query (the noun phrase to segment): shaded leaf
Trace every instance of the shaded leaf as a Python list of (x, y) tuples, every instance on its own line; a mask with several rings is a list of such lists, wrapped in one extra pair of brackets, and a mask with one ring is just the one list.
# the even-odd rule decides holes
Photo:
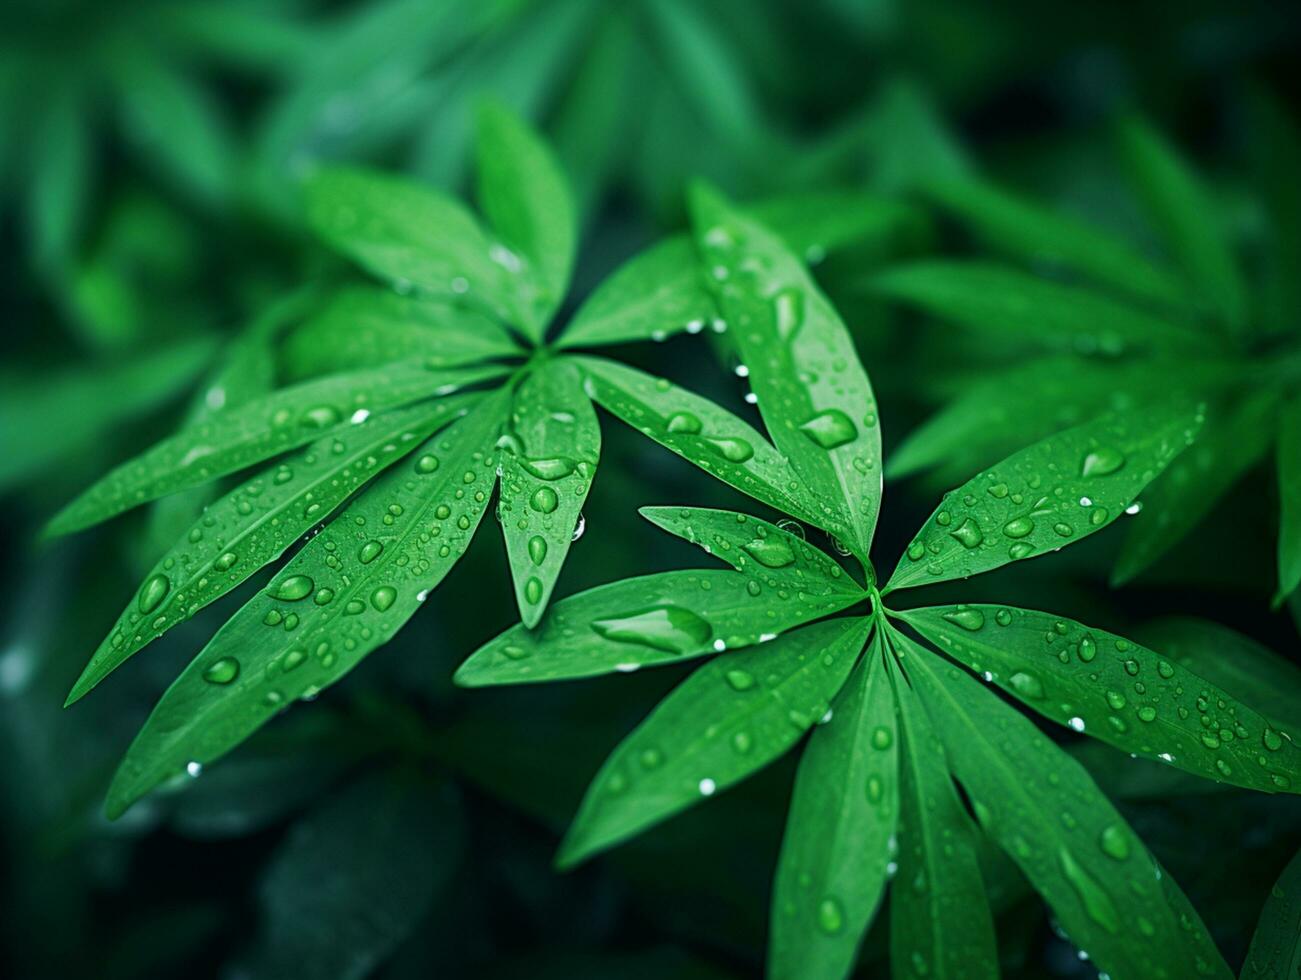
[[(726, 569), (672, 571), (626, 579), (591, 589), (555, 603), (535, 630), (519, 626), (509, 629), (474, 652), (455, 673), (456, 684), (472, 687), (572, 679), (675, 662), (692, 657), (764, 643), (792, 628), (846, 608), (858, 602), (861, 596), (805, 579), (783, 568), (743, 574)], [(760, 594), (776, 595), (774, 602), (752, 595), (750, 582), (759, 582)], [(790, 592), (785, 586), (793, 580), (806, 583), (803, 592)]]
[(205, 508), (202, 516), (157, 561), (72, 688), (66, 703), (77, 701), (137, 651), (246, 580), (323, 521), (356, 490), (465, 411), (475, 396), (455, 396), (379, 415), (340, 435), (329, 435), (271, 469), (262, 472)]
[(1117, 519), (1142, 491), (1193, 439), (1201, 426), (1201, 413), (1177, 402), (1100, 418), (1050, 437), (1016, 453), (949, 493), (908, 547), (885, 591), (969, 576), (997, 568), (1009, 562), (1049, 552), (1088, 535)]
[(268, 396), (214, 416), (209, 421), (177, 433), (110, 472), (59, 512), (47, 527), (46, 534), (64, 534), (95, 524), (157, 497), (209, 481), (313, 441), (327, 432), (341, 433), (373, 414), (427, 397), (446, 395), (461, 387), (502, 375), (506, 369), (490, 367), (435, 370), (418, 363), (402, 362), (381, 368), (330, 376), (276, 391)]
[(813, 487), (831, 500), (835, 520), (848, 526), (851, 538), (844, 543), (864, 558), (870, 548), (881, 500), (881, 452), (875, 400), (851, 339), (835, 310), (817, 288), (801, 263), (772, 232), (732, 208), (712, 192), (698, 187), (692, 201), (698, 248), (711, 276), (711, 285), (758, 400), (758, 406), (776, 446), (790, 457), (792, 467)]
[(527, 627), (535, 626), (545, 610), (569, 549), (598, 463), (601, 441), (595, 410), (584, 391), (578, 367), (564, 360), (552, 360), (529, 376), (514, 394), (509, 429), (499, 444), (500, 481), (499, 518), (507, 548), (520, 616)]
[(868, 241), (883, 242), (903, 229), (920, 221), (922, 217), (915, 208), (896, 200), (855, 191), (823, 191), (794, 193), (765, 199), (742, 209), (745, 213), (777, 234), (790, 250), (807, 262), (815, 263), (825, 256), (843, 247)]
[(1206, 959), (1206, 930), (1191, 909), (1173, 909), (1162, 885), (1163, 872), (1138, 838), (1080, 767), (1025, 719), (957, 668), (948, 666), (896, 631), (891, 640), (902, 653), (904, 669), (942, 742), (950, 765), (970, 798), (982, 828), (1010, 855), (1050, 907), (1071, 941), (1086, 952), (1099, 969), (1113, 976), (1232, 976), (1221, 959)]
[(830, 720), (816, 727), (800, 760), (775, 879), (772, 901), (767, 975), (771, 978), (827, 978), (839, 980), (851, 973), (860, 940), (875, 913), (887, 883), (898, 811), (898, 737), (894, 702), (885, 661), (880, 632), (833, 703)]
[(1240, 976), (1246, 980), (1291, 980), (1301, 974), (1301, 851), (1289, 863), (1273, 886), (1264, 906)]
[(1122, 637), (1046, 613), (998, 605), (966, 604), (908, 610), (897, 615), (947, 654), (999, 686), (1042, 715), (1135, 755), (1158, 760), (1207, 778), (1265, 792), (1301, 788), (1301, 749), (1252, 705), (1248, 705), (1180, 663)]
[[(507, 409), (503, 392), (479, 402), (470, 413), (416, 450), (416, 474), (401, 466), (379, 477), (290, 561), (267, 590), (249, 601), (229, 620), (165, 693), (128, 751), (110, 786), (106, 810), (113, 818), (162, 781), (219, 758), (296, 699), (316, 694), (344, 676), (367, 654), (384, 643), (418, 610), (429, 590), (438, 585), (466, 549), (488, 504), (495, 480), (493, 441)], [(440, 461), (432, 468), (419, 462), (426, 454)]]
[(1279, 596), (1286, 596), (1295, 591), (1301, 583), (1301, 398), (1294, 398), (1282, 409), (1278, 442), (1278, 459), (1277, 464), (1280, 504), (1280, 519), (1278, 551)]
[(830, 703), (852, 668), (870, 629), (870, 621), (850, 618), (805, 627), (754, 650), (713, 659), (692, 673), (615, 749), (593, 781), (556, 857), (561, 866), (573, 865), (632, 836), (750, 775), (790, 749), (827, 711)]

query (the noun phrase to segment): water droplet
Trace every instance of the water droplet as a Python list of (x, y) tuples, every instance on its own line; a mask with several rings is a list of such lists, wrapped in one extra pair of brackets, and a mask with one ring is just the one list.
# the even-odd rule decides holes
[(389, 609), (395, 602), (397, 595), (396, 590), (390, 586), (381, 586), (373, 591), (370, 598), (371, 605), (379, 612), (383, 612)]
[(1125, 465), (1126, 457), (1116, 449), (1108, 447), (1099, 447), (1085, 454), (1081, 466), (1081, 475), (1085, 477), (1108, 475), (1117, 471)]
[(877, 726), (873, 732), (871, 740), (873, 747), (879, 750), (884, 750), (889, 748), (893, 743), (893, 733), (888, 727), (882, 726)]
[(802, 326), (804, 315), (804, 293), (796, 287), (788, 287), (777, 292), (773, 299), (773, 311), (778, 336), (782, 341), (789, 342)]
[(534, 576), (527, 580), (524, 591), (526, 601), (530, 604), (536, 605), (541, 599), (543, 591), (543, 585), (538, 577)]
[(1080, 660), (1087, 663), (1092, 661), (1096, 657), (1097, 651), (1096, 643), (1090, 634), (1085, 634), (1079, 641), (1077, 654)]
[(429, 454), (423, 454), (417, 460), (415, 466), (415, 472), (422, 474), (427, 474), (435, 472), (439, 465), (439, 461), (436, 456)]
[(943, 614), (944, 619), (965, 630), (973, 632), (981, 630), (985, 623), (985, 617), (981, 610), (964, 606), (958, 606), (953, 611)]
[(983, 541), (983, 535), (977, 523), (972, 518), (968, 517), (955, 529), (949, 532), (951, 536), (966, 548), (970, 549), (979, 546)]
[(671, 433), (684, 434), (699, 434), (702, 429), (702, 422), (697, 416), (689, 412), (676, 412), (669, 417), (666, 424), (666, 430)]
[(568, 457), (557, 456), (548, 458), (520, 460), (524, 470), (536, 478), (548, 481), (553, 481), (568, 476), (573, 473), (577, 465), (575, 461)]
[(1130, 847), (1127, 835), (1120, 826), (1112, 824), (1104, 828), (1100, 835), (1099, 844), (1103, 852), (1110, 857), (1118, 861), (1123, 861), (1129, 856)]
[(743, 732), (738, 732), (733, 735), (731, 742), (734, 750), (741, 754), (747, 754), (751, 749), (753, 744), (751, 736), (747, 733)]
[(1015, 539), (1024, 538), (1033, 532), (1035, 526), (1033, 520), (1027, 516), (1010, 519), (1003, 527), (1003, 533), (1007, 536)]
[(527, 544), (527, 548), (530, 559), (534, 565), (541, 565), (545, 560), (548, 550), (548, 546), (546, 541), (542, 536), (534, 535), (529, 540)]
[(827, 897), (822, 899), (818, 906), (817, 916), (819, 927), (828, 934), (834, 934), (840, 932), (843, 927), (844, 922), (842, 906), (838, 900), (832, 897)]
[(537, 489), (530, 500), (530, 505), (533, 510), (542, 513), (551, 513), (555, 511), (558, 505), (558, 498), (555, 490), (550, 487), (542, 486)]
[(339, 411), (331, 406), (319, 406), (306, 410), (301, 417), (301, 423), (305, 426), (313, 428), (324, 428), (338, 424), (341, 418)]
[(380, 555), (383, 551), (383, 547), (382, 543), (376, 540), (370, 540), (363, 544), (359, 550), (358, 555), (359, 561), (363, 564), (368, 564)]
[(854, 423), (844, 412), (837, 409), (830, 409), (817, 414), (799, 426), (800, 430), (819, 447), (825, 450), (831, 450), (844, 445), (856, 439), (858, 434)]
[(995, 620), (998, 625), (1005, 627), (1011, 624), (1013, 616), (1009, 609), (1003, 608), (997, 611), (995, 615)]
[(295, 575), (287, 578), (276, 585), (270, 593), (274, 598), (286, 601), (299, 601), (314, 591), (314, 581), (307, 575)]
[(218, 571), (226, 571), (235, 565), (238, 560), (238, 556), (231, 552), (225, 552), (216, 559), (213, 564), (213, 568)]
[(1097, 923), (1112, 934), (1117, 933), (1120, 928), (1120, 918), (1110, 897), (1099, 883), (1081, 866), (1067, 849), (1063, 848), (1059, 851), (1059, 863), (1064, 874), (1076, 892), (1088, 915)]
[(1144, 705), (1138, 709), (1137, 714), (1138, 718), (1145, 723), (1149, 723), (1155, 721), (1157, 717), (1157, 712), (1155, 708), (1149, 705)]
[(1045, 696), (1042, 684), (1038, 677), (1026, 672), (1019, 671), (1012, 674), (1009, 678), (1009, 682), (1014, 690), (1024, 697), (1035, 699), (1041, 699)]
[(209, 683), (217, 685), (225, 685), (231, 683), (238, 677), (240, 669), (239, 661), (231, 657), (222, 657), (209, 665), (203, 672), (203, 679)]
[(708, 442), (717, 453), (729, 462), (740, 464), (750, 459), (753, 455), (753, 448), (747, 441), (737, 438), (708, 438)]
[(698, 784), (698, 790), (702, 796), (709, 796), (713, 795), (717, 788), (716, 783), (712, 778), (702, 778)]
[(169, 591), (171, 586), (170, 580), (164, 574), (155, 574), (146, 580), (140, 590), (138, 598), (138, 608), (141, 613), (148, 614), (157, 609)]
[(868, 801), (873, 804), (879, 804), (883, 797), (883, 783), (880, 777), (876, 775), (870, 775), (867, 781), (866, 788), (866, 793)]
[(1277, 751), (1282, 748), (1283, 741), (1282, 737), (1278, 731), (1268, 727), (1264, 729), (1262, 740), (1265, 748), (1271, 751)]
[(769, 568), (778, 568), (785, 567), (793, 563), (795, 559), (794, 552), (786, 541), (775, 537), (769, 538), (756, 538), (743, 546), (745, 551), (761, 564)]
[(702, 649), (712, 635), (712, 626), (691, 610), (672, 605), (660, 605), (621, 616), (594, 621), (590, 627), (601, 636), (612, 641), (639, 644), (670, 653), (679, 654)]
[(751, 674), (743, 670), (737, 669), (727, 670), (725, 674), (726, 683), (736, 691), (743, 692), (752, 689), (755, 684), (755, 679)]

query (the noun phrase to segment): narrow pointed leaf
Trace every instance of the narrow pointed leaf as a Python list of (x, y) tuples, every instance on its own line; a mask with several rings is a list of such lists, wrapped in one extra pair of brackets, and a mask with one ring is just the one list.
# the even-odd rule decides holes
[(1232, 331), (1240, 331), (1245, 325), (1247, 306), (1246, 288), (1218, 220), (1218, 210), (1199, 180), (1161, 135), (1139, 118), (1128, 118), (1118, 126), (1120, 146), (1136, 184), (1171, 252), (1195, 291), (1204, 297)]
[(1055, 265), (1121, 291), (1177, 308), (1186, 307), (1186, 288), (1176, 277), (1152, 264), (1128, 245), (1071, 216), (1013, 194), (975, 177), (933, 182), (925, 187), (926, 196), (970, 227), (987, 245), (1037, 266)]
[(982, 827), (1016, 863), (1050, 907), (1068, 936), (1103, 971), (1115, 977), (1232, 977), (1222, 959), (1205, 957), (1204, 928), (1192, 910), (1172, 909), (1161, 882), (1164, 874), (1140, 840), (1081, 767), (1028, 721), (956, 667), (950, 667), (896, 631), (891, 640), (903, 654), (906, 673), (942, 743), (955, 776), (965, 788)]
[(562, 346), (591, 346), (640, 340), (661, 340), (683, 331), (698, 333), (714, 321), (717, 315), (715, 304), (702, 278), (693, 244), (685, 236), (676, 236), (665, 240), (635, 255), (606, 278), (580, 307), (560, 339)]
[(1207, 421), (1194, 446), (1171, 464), (1169, 472), (1142, 493), (1141, 510), (1132, 522), (1111, 577), (1113, 586), (1133, 580), (1194, 529), (1236, 481), (1268, 452), (1275, 434), (1277, 394), (1267, 389), (1233, 407), (1218, 403), (1209, 411)]
[(1277, 723), (1274, 727), (1286, 730), (1295, 737), (1301, 732), (1301, 667), (1248, 637), (1218, 623), (1189, 617), (1173, 617), (1148, 624), (1139, 635), (1144, 644), (1251, 705), (1265, 717)]
[(599, 458), (600, 432), (596, 414), (582, 386), (582, 377), (576, 365), (556, 359), (531, 375), (514, 394), (509, 432), (500, 445), (500, 496), (498, 514), (507, 548), (519, 610), (525, 626), (533, 627), (542, 616), (571, 545)]
[(799, 764), (777, 869), (772, 900), (767, 976), (772, 980), (840, 980), (851, 973), (859, 943), (876, 911), (887, 883), (898, 809), (898, 737), (894, 701), (879, 634), (833, 703), (831, 719), (815, 728)]
[(848, 525), (850, 540), (843, 542), (864, 557), (868, 552), (876, 524), (881, 494), (881, 452), (875, 400), (851, 339), (838, 314), (814, 284), (806, 269), (774, 233), (732, 208), (710, 191), (699, 189), (692, 200), (697, 244), (730, 335), (746, 367), (762, 415), (775, 443), (806, 482), (831, 499), (837, 521)]
[(1242, 980), (1292, 980), (1301, 975), (1301, 851), (1289, 863), (1273, 886), (1266, 900), (1241, 973)]
[[(457, 670), (454, 681), (461, 686), (472, 687), (572, 679), (619, 671), (624, 672), (763, 643), (795, 627), (847, 608), (860, 600), (859, 595), (803, 578), (790, 569), (766, 569), (762, 574), (710, 569), (672, 571), (627, 579), (588, 590), (555, 603), (536, 629), (514, 626), (474, 652)], [(759, 582), (760, 596), (752, 594), (752, 582)], [(799, 593), (789, 587), (802, 583), (807, 587)]]
[(1174, 660), (1122, 637), (1046, 613), (1005, 606), (972, 604), (908, 610), (898, 615), (954, 659), (991, 680), (1043, 716), (1135, 755), (1165, 762), (1208, 779), (1266, 792), (1301, 788), (1301, 749), (1293, 743), (1294, 734), (1282, 731), (1256, 709)]
[(341, 435), (329, 435), (276, 466), (261, 473), (208, 506), (203, 514), (154, 566), (69, 693), (67, 704), (79, 699), (138, 650), (234, 588), (275, 558), (327, 517), (356, 490), (465, 410), (475, 396), (455, 396), (379, 415)]
[(890, 894), (890, 956), (894, 978), (926, 976), (941, 980), (997, 980), (999, 973), (994, 924), (978, 860), (979, 844), (977, 829), (955, 791), (944, 749), (915, 694), (895, 668), (890, 675), (898, 708), (901, 734), (897, 873)]
[(502, 375), (505, 369), (490, 366), (438, 370), (406, 362), (380, 368), (326, 377), (273, 392), (265, 397), (222, 413), (197, 426), (179, 432), (110, 472), (57, 514), (47, 527), (46, 534), (66, 534), (97, 523), (157, 497), (207, 482), (321, 438), (327, 431), (338, 435), (370, 415), (428, 397), (446, 395), (464, 386)]
[(1158, 476), (1192, 441), (1201, 426), (1201, 408), (1193, 410), (1178, 403), (1109, 415), (1050, 437), (1014, 454), (947, 495), (905, 551), (887, 586), (887, 591), (965, 577), (997, 568), (1009, 562), (1050, 552), (1100, 530), (1121, 516), (1147, 484)]
[(461, 202), (408, 179), (358, 169), (332, 168), (320, 171), (307, 182), (306, 195), (309, 224), (323, 240), (370, 272), (404, 289), (413, 286), (434, 297), (474, 304), (507, 321), (516, 320), (510, 271), (493, 257), (493, 243), (474, 216)]
[(707, 552), (743, 572), (752, 572), (762, 577), (775, 576), (783, 587), (804, 590), (806, 581), (815, 581), (818, 589), (829, 589), (863, 597), (867, 594), (833, 559), (801, 537), (781, 527), (748, 515), (731, 511), (684, 507), (643, 507), (638, 512), (657, 526), (703, 548)]
[(526, 299), (534, 312), (529, 331), (534, 340), (541, 340), (549, 318), (565, 296), (571, 274), (576, 242), (576, 218), (568, 183), (549, 147), (515, 114), (500, 103), (490, 102), (479, 107), (477, 149), (479, 203), (486, 217), (510, 251), (510, 257), (501, 256), (510, 268), (517, 263), (524, 265), (511, 281), (529, 281), (534, 294)]
[(504, 392), (479, 402), (469, 414), (415, 450), (417, 462), (427, 454), (439, 460), (437, 466), (398, 467), (379, 477), (290, 561), (267, 590), (243, 605), (168, 689), (133, 742), (110, 787), (106, 809), (113, 818), (161, 782), (185, 772), (189, 763), (207, 764), (223, 755), (296, 699), (311, 696), (345, 676), (366, 655), (385, 642), (418, 610), (429, 590), (438, 585), (467, 548), (491, 496), (495, 478), (494, 440), (507, 411)]
[(788, 751), (825, 713), (854, 664), (871, 627), (868, 620), (848, 618), (806, 627), (757, 649), (714, 659), (692, 673), (615, 749), (592, 782), (556, 858), (562, 866), (572, 866), (733, 785)]
[(598, 404), (634, 428), (725, 483), (774, 508), (829, 530), (839, 530), (837, 513), (830, 503), (819, 502), (815, 488), (803, 487), (785, 457), (747, 423), (708, 400), (636, 369), (603, 359), (578, 357), (587, 379), (587, 392)]
[(1280, 521), (1278, 545), (1278, 558), (1279, 596), (1288, 596), (1301, 585), (1301, 398), (1295, 397), (1281, 411), (1277, 464), (1280, 504)]
[(431, 367), (455, 367), (489, 359), (518, 355), (521, 350), (496, 321), (477, 311), (449, 303), (400, 295), (388, 289), (353, 285), (340, 290), (322, 310), (288, 336), (281, 355), (289, 378), (299, 379), (381, 365), (422, 356)]
[(1055, 282), (1010, 267), (981, 261), (925, 260), (889, 269), (871, 278), (870, 287), (876, 292), (972, 330), (978, 334), (1056, 352), (1114, 355), (1135, 349), (1187, 350), (1206, 347), (1205, 338), (1177, 323), (1084, 288)]

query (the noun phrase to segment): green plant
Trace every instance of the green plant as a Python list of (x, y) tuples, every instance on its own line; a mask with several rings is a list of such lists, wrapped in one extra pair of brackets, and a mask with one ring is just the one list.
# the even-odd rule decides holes
[(1301, 161), (1301, 137), (1282, 111), (1262, 97), (1255, 105), (1264, 171), (1258, 184), (1269, 224), (1259, 243), (1258, 283), (1252, 292), (1208, 190), (1155, 131), (1137, 119), (1124, 120), (1116, 130), (1126, 170), (1173, 265), (1152, 262), (1119, 239), (975, 178), (932, 182), (926, 196), (992, 250), (1031, 269), (987, 259), (928, 259), (887, 270), (871, 280), (874, 291), (961, 327), (970, 334), (970, 358), (1003, 361), (958, 387), (958, 395), (903, 442), (891, 465), (891, 477), (937, 467), (943, 479), (985, 465), (1020, 441), (1103, 412), (1155, 401), (1195, 398), (1208, 402), (1207, 425), (1195, 449), (1174, 463), (1168, 476), (1148, 487), (1112, 574), (1114, 584), (1131, 580), (1197, 527), (1249, 469), (1276, 448), (1279, 507), (1276, 604), (1301, 585), (1301, 436), (1301, 331), (1293, 260), (1301, 246), (1301, 207), (1291, 174)]
[[(249, 330), (203, 397), (192, 425), (111, 472), (54, 517), (49, 533), (76, 531), (143, 503), (298, 450), (212, 502), (157, 562), (72, 689), (70, 705), (141, 648), (236, 587), (305, 537), (306, 542), (268, 588), (241, 607), (168, 691), (129, 751), (109, 793), (108, 811), (115, 815), (159, 782), (219, 758), (294, 699), (315, 697), (404, 624), (464, 553), (498, 486), (497, 506), (521, 616), (531, 626), (542, 616), (578, 526), (600, 452), (600, 429), (569, 345), (596, 345), (724, 326), (699, 278), (690, 242), (672, 238), (630, 261), (589, 298), (553, 347), (545, 335), (568, 287), (576, 226), (564, 178), (547, 148), (508, 110), (489, 104), (480, 112), (479, 198), (490, 232), (461, 203), (405, 181), (357, 170), (321, 170), (306, 188), (309, 220), (323, 240), (395, 289), (346, 285), (284, 342), (286, 369), (299, 383), (265, 393), (266, 383), (245, 384), (266, 362), (267, 346), (307, 300), (293, 297)], [(774, 201), (758, 210), (785, 224), (788, 241), (805, 252), (888, 232), (909, 210), (856, 194)], [(722, 468), (747, 454), (742, 442), (712, 444)]]
[[(880, 430), (873, 393), (843, 324), (796, 256), (774, 233), (699, 187), (692, 208), (698, 255), (773, 442), (724, 410), (667, 383), (591, 357), (581, 360), (591, 394), (602, 406), (683, 457), (764, 503), (827, 530), (857, 559), (861, 578), (784, 527), (740, 513), (683, 508), (643, 509), (653, 523), (704, 548), (733, 569), (672, 571), (605, 585), (556, 602), (537, 627), (515, 626), (478, 650), (457, 670), (457, 683), (472, 687), (584, 677), (718, 654), (687, 677), (612, 753), (593, 781), (558, 853), (561, 866), (574, 865), (735, 784), (812, 735), (800, 763), (775, 881), (770, 919), (769, 974), (775, 977), (842, 977), (851, 973), (858, 945), (891, 878), (891, 955), (896, 975), (997, 976), (992, 920), (976, 858), (977, 835), (986, 834), (1014, 861), (1074, 942), (1108, 975), (1154, 977), (1231, 975), (1188, 900), (1080, 765), (1031, 723), (953, 664), (965, 667), (1048, 719), (1121, 749), (1213, 780), (1267, 792), (1294, 790), (1301, 775), (1301, 752), (1279, 723), (1192, 669), (1134, 641), (1048, 613), (1004, 605), (886, 606), (902, 590), (979, 574), (1074, 543), (1112, 523), (1194, 441), (1202, 422), (1201, 407), (1167, 403), (1086, 422), (1014, 453), (946, 495), (880, 588), (868, 558), (881, 499)], [(719, 463), (719, 441), (743, 450)]]

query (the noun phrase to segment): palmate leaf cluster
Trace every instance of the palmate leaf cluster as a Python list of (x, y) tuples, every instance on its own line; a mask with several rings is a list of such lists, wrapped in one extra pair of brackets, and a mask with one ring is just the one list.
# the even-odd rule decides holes
[(1207, 186), (1156, 131), (1132, 117), (1114, 124), (1116, 156), (1163, 250), (1156, 261), (1118, 237), (975, 177), (931, 182), (922, 193), (979, 244), (978, 257), (930, 258), (885, 270), (870, 281), (874, 292), (945, 322), (947, 331), (960, 333), (989, 369), (957, 386), (956, 397), (904, 441), (890, 464), (891, 477), (935, 468), (943, 480), (990, 462), (1022, 440), (1098, 414), (1159, 400), (1198, 399), (1207, 402), (1207, 423), (1196, 447), (1145, 493), (1111, 576), (1116, 585), (1137, 577), (1200, 525), (1253, 467), (1272, 456), (1277, 488), (1276, 602), (1281, 602), (1301, 585), (1301, 462), (1301, 406), (1301, 328), (1295, 270), (1301, 214), (1292, 173), (1301, 161), (1301, 134), (1276, 102), (1259, 92), (1250, 104), (1264, 230), (1252, 256), (1237, 247)]
[[(568, 289), (577, 225), (564, 176), (547, 148), (508, 110), (491, 103), (480, 111), (478, 195), (483, 221), (458, 201), (413, 183), (358, 169), (323, 169), (306, 185), (307, 220), (322, 239), (387, 286), (347, 283), (303, 317), (304, 300), (293, 296), (252, 327), (210, 386), (190, 426), (116, 469), (55, 515), (50, 533), (73, 532), (156, 498), (195, 488), (266, 461), (272, 464), (210, 502), (152, 569), (68, 696), (73, 703), (138, 651), (305, 540), (269, 586), (240, 608), (169, 689), (131, 748), (108, 795), (113, 815), (159, 783), (217, 759), (296, 699), (316, 697), (410, 619), (465, 551), (494, 496), (523, 621), (538, 623), (582, 520), (582, 507), (598, 466), (600, 433), (580, 359), (563, 349), (725, 327), (708, 292), (698, 282), (694, 251), (686, 239), (670, 239), (631, 260), (588, 298), (552, 346), (547, 331)], [(848, 193), (772, 202), (757, 209), (784, 224), (791, 245), (805, 252), (886, 234), (911, 215), (906, 207)], [(269, 390), (246, 382), (266, 362), (267, 344), (299, 318), (283, 344), (286, 373), (298, 383)], [(693, 436), (712, 451), (722, 472), (737, 472), (754, 451), (737, 432)]]
[[(897, 976), (998, 976), (999, 968), (991, 913), (976, 854), (982, 835), (996, 843), (1049, 905), (1067, 935), (1109, 976), (1230, 976), (1198, 914), (1081, 765), (971, 674), (1065, 728), (1208, 779), (1269, 793), (1296, 791), (1301, 756), (1275, 703), (1267, 715), (1190, 662), (1065, 617), (1002, 603), (897, 608), (903, 590), (974, 575), (1057, 550), (1112, 523), (1194, 444), (1204, 422), (1202, 406), (1184, 402), (1101, 416), (1014, 453), (947, 494), (880, 587), (868, 558), (881, 500), (879, 419), (871, 388), (838, 316), (781, 238), (702, 187), (693, 196), (693, 223), (702, 270), (740, 355), (771, 441), (738, 419), (665, 381), (633, 379), (593, 358), (582, 362), (596, 401), (656, 441), (765, 504), (826, 530), (858, 561), (861, 579), (791, 530), (739, 512), (651, 507), (643, 515), (732, 567), (666, 572), (604, 585), (557, 602), (537, 629), (516, 626), (475, 652), (456, 673), (458, 684), (474, 687), (579, 678), (709, 656), (615, 749), (593, 781), (560, 849), (560, 865), (577, 863), (728, 789), (809, 737), (800, 762), (773, 889), (768, 968), (773, 977), (845, 977), (888, 886), (892, 961)], [(738, 469), (720, 470), (706, 433), (747, 443)]]

